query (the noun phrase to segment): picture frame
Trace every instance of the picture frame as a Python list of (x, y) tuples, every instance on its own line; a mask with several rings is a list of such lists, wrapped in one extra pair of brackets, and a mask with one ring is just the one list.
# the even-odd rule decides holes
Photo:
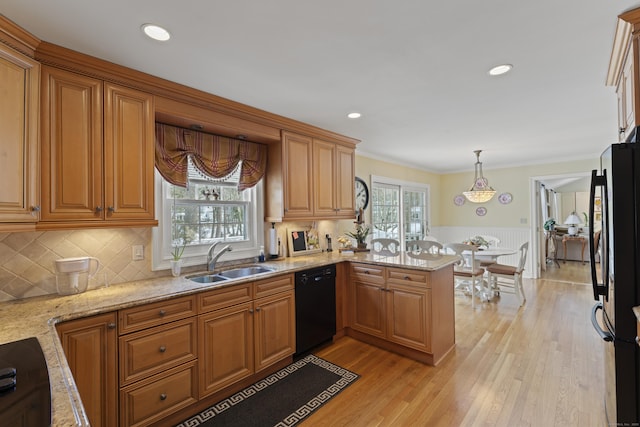
[(291, 257), (308, 255), (318, 253), (322, 251), (320, 247), (309, 246), (308, 231), (304, 230), (294, 229), (287, 229), (287, 236), (289, 252), (289, 256)]

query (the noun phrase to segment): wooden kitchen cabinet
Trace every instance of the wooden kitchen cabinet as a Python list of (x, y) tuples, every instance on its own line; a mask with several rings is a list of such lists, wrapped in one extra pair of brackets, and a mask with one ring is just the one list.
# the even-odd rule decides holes
[(185, 296), (123, 309), (118, 312), (119, 330), (119, 417), (121, 426), (146, 426), (163, 419), (168, 416), (197, 402), (198, 396), (198, 332), (196, 302), (196, 296)]
[(266, 176), (266, 191), (270, 196), (266, 203), (265, 216), (277, 221), (283, 219), (350, 219), (355, 217), (354, 185), (355, 175), (354, 159), (355, 151), (353, 146), (340, 144), (290, 132), (282, 131), (282, 143), (269, 145), (269, 164)]
[(435, 364), (451, 350), (455, 343), (453, 280), (452, 268), (447, 267), (434, 271), (413, 270), (356, 263), (351, 263), (350, 278), (350, 321), (347, 334), (359, 339), (430, 364)]
[(208, 396), (236, 383), (292, 355), (295, 351), (295, 311), (293, 275), (288, 274), (247, 284), (217, 289), (198, 295), (198, 307), (209, 312), (199, 314), (199, 353), (200, 375), (199, 398)]
[(354, 159), (354, 152), (352, 148), (325, 141), (313, 139), (313, 168), (314, 208), (315, 216), (331, 218), (353, 218), (355, 210), (354, 187), (355, 178)]
[(80, 226), (155, 225), (153, 199), (154, 131), (153, 96), (145, 93), (67, 71), (45, 66), (42, 71), (41, 119), (42, 123), (41, 142), (41, 196), (42, 204), (40, 229)]
[(92, 426), (96, 427), (113, 426), (118, 426), (118, 365), (116, 313), (113, 312), (61, 323), (56, 326), (68, 364), (72, 373), (88, 418)]
[(0, 106), (0, 127), (2, 134), (0, 141), (0, 180), (3, 184), (0, 188), (0, 231), (24, 231), (33, 230), (38, 219), (39, 202), (38, 187), (38, 117), (40, 74), (40, 66), (38, 62), (0, 43)]

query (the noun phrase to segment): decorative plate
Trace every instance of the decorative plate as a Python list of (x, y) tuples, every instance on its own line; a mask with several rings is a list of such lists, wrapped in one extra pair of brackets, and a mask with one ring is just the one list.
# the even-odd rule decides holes
[(510, 193), (506, 192), (501, 194), (498, 197), (498, 201), (502, 204), (507, 204), (511, 202), (512, 200), (512, 196)]
[(484, 207), (478, 207), (476, 210), (476, 215), (481, 216), (482, 216), (486, 215), (487, 211), (488, 210)]
[(462, 206), (465, 202), (465, 197), (462, 195), (456, 195), (454, 198), (454, 204), (458, 206)]

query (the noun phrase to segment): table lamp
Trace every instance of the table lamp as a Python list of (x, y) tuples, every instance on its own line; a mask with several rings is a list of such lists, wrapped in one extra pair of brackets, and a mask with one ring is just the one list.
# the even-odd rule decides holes
[(574, 236), (578, 234), (578, 226), (581, 222), (575, 211), (568, 216), (564, 222), (564, 224), (569, 226), (568, 229), (568, 234), (572, 236)]

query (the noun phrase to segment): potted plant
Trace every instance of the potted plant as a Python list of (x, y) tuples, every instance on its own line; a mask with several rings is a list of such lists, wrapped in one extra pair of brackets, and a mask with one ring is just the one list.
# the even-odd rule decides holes
[(464, 244), (476, 246), (476, 247), (481, 248), (481, 247), (488, 248), (490, 243), (481, 236), (476, 236), (462, 242), (464, 243)]
[(544, 230), (549, 231), (554, 230), (556, 222), (555, 219), (551, 218), (549, 218), (544, 224), (543, 226)]
[(172, 260), (170, 260), (171, 270), (173, 276), (176, 277), (180, 275), (181, 271), (182, 260), (181, 258), (184, 252), (186, 245), (186, 241), (183, 240), (181, 246), (178, 241), (175, 241), (171, 251)]
[(360, 223), (356, 223), (355, 231), (351, 231), (344, 233), (348, 236), (356, 240), (358, 249), (366, 249), (366, 239), (370, 232), (370, 228)]

